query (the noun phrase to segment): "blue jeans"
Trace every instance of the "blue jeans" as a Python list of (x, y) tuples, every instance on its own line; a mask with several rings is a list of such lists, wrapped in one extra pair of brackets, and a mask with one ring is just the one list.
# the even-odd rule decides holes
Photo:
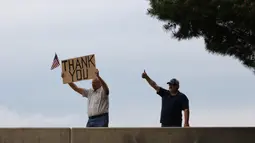
[(109, 121), (109, 117), (108, 113), (105, 113), (103, 114), (90, 117), (89, 118), (88, 122), (87, 123), (86, 127), (108, 127)]

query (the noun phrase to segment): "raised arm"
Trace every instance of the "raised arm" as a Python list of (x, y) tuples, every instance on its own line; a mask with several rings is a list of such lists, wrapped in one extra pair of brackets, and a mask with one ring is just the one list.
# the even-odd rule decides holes
[(99, 80), (100, 81), (102, 86), (104, 90), (106, 95), (109, 95), (109, 90), (108, 86), (105, 82), (101, 77), (99, 74), (99, 70), (97, 68), (96, 73), (96, 75)]
[(68, 83), (71, 88), (75, 91), (83, 96), (87, 97), (87, 94), (85, 94), (86, 92), (86, 90), (77, 86), (76, 84), (72, 83)]
[[(87, 97), (88, 92), (89, 91), (83, 88), (78, 87), (75, 83), (68, 83), (69, 86), (75, 91), (85, 97)], [(64, 73), (63, 72), (61, 76), (62, 76), (63, 79), (64, 77)]]
[(144, 72), (142, 74), (142, 78), (146, 79), (146, 80), (152, 88), (154, 88), (158, 93), (160, 89), (160, 87), (155, 83), (157, 82), (155, 82), (149, 77), (145, 71), (144, 69)]

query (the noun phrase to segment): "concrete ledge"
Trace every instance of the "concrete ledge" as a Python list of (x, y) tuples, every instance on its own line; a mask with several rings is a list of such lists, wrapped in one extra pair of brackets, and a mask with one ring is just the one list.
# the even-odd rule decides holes
[(67, 128), (0, 128), (0, 143), (255, 143), (255, 127), (251, 128), (71, 128), (73, 129)]
[(89, 129), (75, 128), (71, 130), (72, 134), (72, 143), (85, 143), (83, 142), (90, 143), (125, 143), (255, 143), (255, 128), (115, 128), (103, 129), (105, 128), (99, 129)]
[(70, 128), (0, 128), (0, 143), (70, 143), (71, 138), (70, 135), (71, 131)]

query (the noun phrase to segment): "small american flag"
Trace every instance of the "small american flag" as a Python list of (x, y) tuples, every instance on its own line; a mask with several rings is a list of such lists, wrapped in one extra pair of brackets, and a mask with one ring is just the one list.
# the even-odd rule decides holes
[(55, 54), (55, 58), (54, 56), (53, 62), (51, 67), (51, 71), (52, 70), (56, 68), (60, 65), (58, 57), (56, 53)]

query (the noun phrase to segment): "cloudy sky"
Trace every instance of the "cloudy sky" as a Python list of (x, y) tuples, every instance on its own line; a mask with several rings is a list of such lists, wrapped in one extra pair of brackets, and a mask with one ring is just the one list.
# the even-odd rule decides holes
[[(190, 126), (255, 126), (254, 93), (255, 78), (251, 71), (242, 66), (238, 61), (228, 57), (224, 57), (208, 54), (204, 48), (204, 43), (202, 39), (195, 39), (180, 42), (171, 38), (170, 33), (166, 33), (162, 28), (162, 23), (146, 15), (146, 11), (149, 5), (147, 0), (69, 0), (0, 0), (0, 46), (1, 68), (0, 123), (0, 127), (60, 127), (85, 127), (87, 120), (87, 100), (70, 89), (68, 85), (62, 84), (60, 67), (52, 71), (50, 69), (55, 51), (61, 60), (91, 54), (96, 54), (97, 65), (101, 75), (109, 85), (111, 91), (110, 98), (110, 127), (160, 127), (159, 119), (161, 104), (161, 100), (154, 90), (141, 78), (141, 74), (145, 68), (147, 72), (159, 85), (167, 88), (166, 82), (174, 77), (180, 80), (181, 91), (187, 95), (190, 101), (191, 113)], [(91, 87), (91, 81), (84, 81), (76, 83), (82, 87)]]

